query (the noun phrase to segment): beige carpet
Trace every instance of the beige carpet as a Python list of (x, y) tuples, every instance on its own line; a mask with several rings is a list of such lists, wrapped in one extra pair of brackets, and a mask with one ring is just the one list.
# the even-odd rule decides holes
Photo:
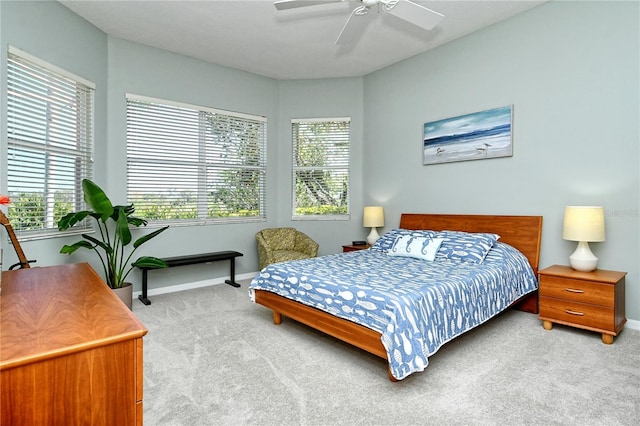
[(239, 424), (274, 425), (417, 425), (421, 424), (482, 425), (637, 425), (640, 418), (640, 332), (626, 328), (609, 347), (601, 343), (599, 334), (558, 326), (546, 332), (535, 315), (511, 311), (449, 343), (431, 358), (427, 369), (395, 384), (388, 380), (385, 361), (285, 318), (281, 326), (273, 325), (270, 311), (249, 301), (245, 280), (239, 289), (223, 285), (152, 297), (150, 307), (134, 301), (134, 312), (150, 331), (144, 340), (144, 419), (146, 425), (224, 425)]

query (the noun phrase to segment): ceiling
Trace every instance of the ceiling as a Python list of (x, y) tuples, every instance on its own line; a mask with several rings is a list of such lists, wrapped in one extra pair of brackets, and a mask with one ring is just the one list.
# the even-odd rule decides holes
[(364, 32), (352, 45), (336, 47), (335, 42), (351, 12), (361, 2), (352, 0), (329, 4), (278, 11), (271, 0), (209, 0), (191, 1), (143, 0), (135, 1), (93, 0), (58, 0), (64, 5), (111, 36), (170, 51), (209, 62), (234, 68), (277, 79), (301, 79), (361, 76), (433, 48), (539, 5), (546, 1), (504, 1), (482, 0), (413, 1), (445, 15), (444, 20), (431, 31), (424, 30), (376, 8), (365, 17), (360, 18), (369, 20)]

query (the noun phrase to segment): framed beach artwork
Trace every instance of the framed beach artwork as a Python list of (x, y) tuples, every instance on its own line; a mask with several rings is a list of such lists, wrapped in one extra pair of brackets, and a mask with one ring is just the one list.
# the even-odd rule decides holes
[(513, 109), (510, 105), (483, 111), (425, 123), (423, 129), (423, 165), (512, 156), (512, 123)]

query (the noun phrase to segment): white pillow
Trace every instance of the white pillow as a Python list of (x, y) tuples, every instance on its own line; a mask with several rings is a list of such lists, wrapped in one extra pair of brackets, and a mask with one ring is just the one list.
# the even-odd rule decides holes
[(387, 254), (391, 256), (398, 256), (415, 258), (429, 261), (433, 261), (439, 248), (443, 241), (442, 238), (421, 237), (409, 236), (402, 236), (397, 238), (392, 248), (387, 251)]
[(431, 230), (416, 230), (398, 229), (394, 229), (387, 232), (380, 237), (371, 247), (372, 250), (377, 250), (381, 251), (386, 252), (392, 248), (398, 238), (402, 236), (425, 237), (434, 237), (436, 234), (436, 232)]

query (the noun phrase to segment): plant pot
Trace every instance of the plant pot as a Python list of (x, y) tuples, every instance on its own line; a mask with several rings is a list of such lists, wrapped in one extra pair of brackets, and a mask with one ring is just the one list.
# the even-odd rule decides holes
[(122, 287), (113, 289), (113, 291), (131, 311), (132, 309), (132, 291), (133, 287), (132, 283), (125, 282)]

